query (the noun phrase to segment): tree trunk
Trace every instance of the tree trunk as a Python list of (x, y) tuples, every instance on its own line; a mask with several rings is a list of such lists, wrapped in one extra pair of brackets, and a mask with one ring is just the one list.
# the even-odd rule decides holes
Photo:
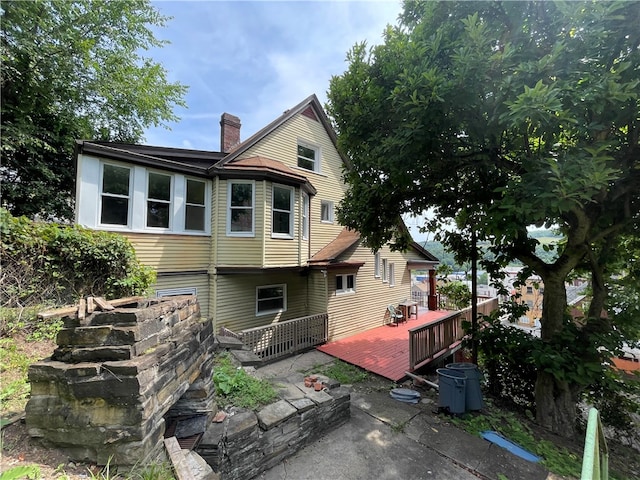
[[(575, 426), (575, 411), (577, 399), (575, 394), (568, 382), (558, 380), (553, 374), (542, 369), (538, 369), (535, 391), (536, 409), (536, 419), (539, 424), (555, 433), (569, 438), (574, 434)], [(548, 343), (563, 331), (564, 325), (564, 317), (567, 309), (566, 290), (564, 283), (565, 275), (554, 272), (547, 272), (543, 277), (544, 284), (543, 311), (541, 322), (541, 340)]]
[(536, 419), (537, 423), (555, 433), (564, 437), (570, 438), (574, 436), (575, 430), (577, 396), (567, 381), (558, 381), (552, 374), (542, 371), (538, 371), (535, 389), (536, 407)]

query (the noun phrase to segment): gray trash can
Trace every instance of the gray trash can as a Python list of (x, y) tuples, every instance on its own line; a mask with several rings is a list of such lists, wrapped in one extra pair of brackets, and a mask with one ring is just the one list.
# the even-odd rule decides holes
[(466, 375), (458, 371), (445, 368), (436, 369), (438, 376), (438, 407), (447, 409), (451, 414), (460, 414), (465, 412), (465, 403)]
[(446, 365), (446, 369), (462, 373), (466, 375), (466, 387), (465, 402), (467, 411), (475, 411), (483, 409), (483, 403), (482, 394), (480, 386), (480, 373), (477, 365), (470, 363), (454, 363)]

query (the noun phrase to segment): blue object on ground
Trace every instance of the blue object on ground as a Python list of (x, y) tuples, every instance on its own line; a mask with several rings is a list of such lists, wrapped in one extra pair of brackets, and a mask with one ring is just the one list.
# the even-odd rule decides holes
[(536, 463), (540, 462), (541, 458), (533, 454), (494, 431), (485, 431), (480, 433), (483, 438), (495, 444), (528, 461)]
[(408, 389), (404, 388), (393, 389), (390, 393), (391, 397), (399, 401), (406, 403), (418, 403), (420, 397), (420, 393), (413, 390)]

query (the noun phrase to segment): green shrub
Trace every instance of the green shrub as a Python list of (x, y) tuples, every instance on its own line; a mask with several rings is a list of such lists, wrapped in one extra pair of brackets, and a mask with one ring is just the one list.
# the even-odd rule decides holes
[(27, 306), (46, 303), (60, 305), (75, 303), (79, 297), (90, 295), (112, 298), (143, 294), (155, 280), (155, 274), (151, 268), (141, 265), (137, 259), (133, 247), (125, 237), (116, 233), (94, 231), (78, 226), (53, 223), (34, 222), (24, 217), (13, 217), (6, 209), (0, 209), (0, 248), (3, 276), (0, 286), (0, 305), (8, 307)]
[(213, 380), (216, 390), (216, 397), (220, 406), (231, 405), (255, 410), (272, 402), (278, 397), (272, 385), (266, 381), (257, 379), (248, 374), (241, 368), (235, 366), (228, 355), (224, 354), (217, 357), (213, 372)]
[(537, 372), (535, 364), (532, 360), (538, 339), (527, 333), (512, 326), (501, 324), (498, 317), (494, 318), (486, 317), (490, 325), (480, 330), (476, 337), (478, 343), (479, 361), (485, 374), (487, 391), (493, 396), (508, 404), (521, 410), (535, 411), (535, 399), (534, 395)]

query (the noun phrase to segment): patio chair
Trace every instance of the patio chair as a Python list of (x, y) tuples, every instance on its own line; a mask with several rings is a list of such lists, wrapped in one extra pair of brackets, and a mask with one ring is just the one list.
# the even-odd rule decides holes
[(404, 316), (401, 310), (397, 309), (396, 307), (392, 305), (388, 305), (387, 309), (388, 309), (390, 320), (396, 325), (401, 322), (404, 321)]

